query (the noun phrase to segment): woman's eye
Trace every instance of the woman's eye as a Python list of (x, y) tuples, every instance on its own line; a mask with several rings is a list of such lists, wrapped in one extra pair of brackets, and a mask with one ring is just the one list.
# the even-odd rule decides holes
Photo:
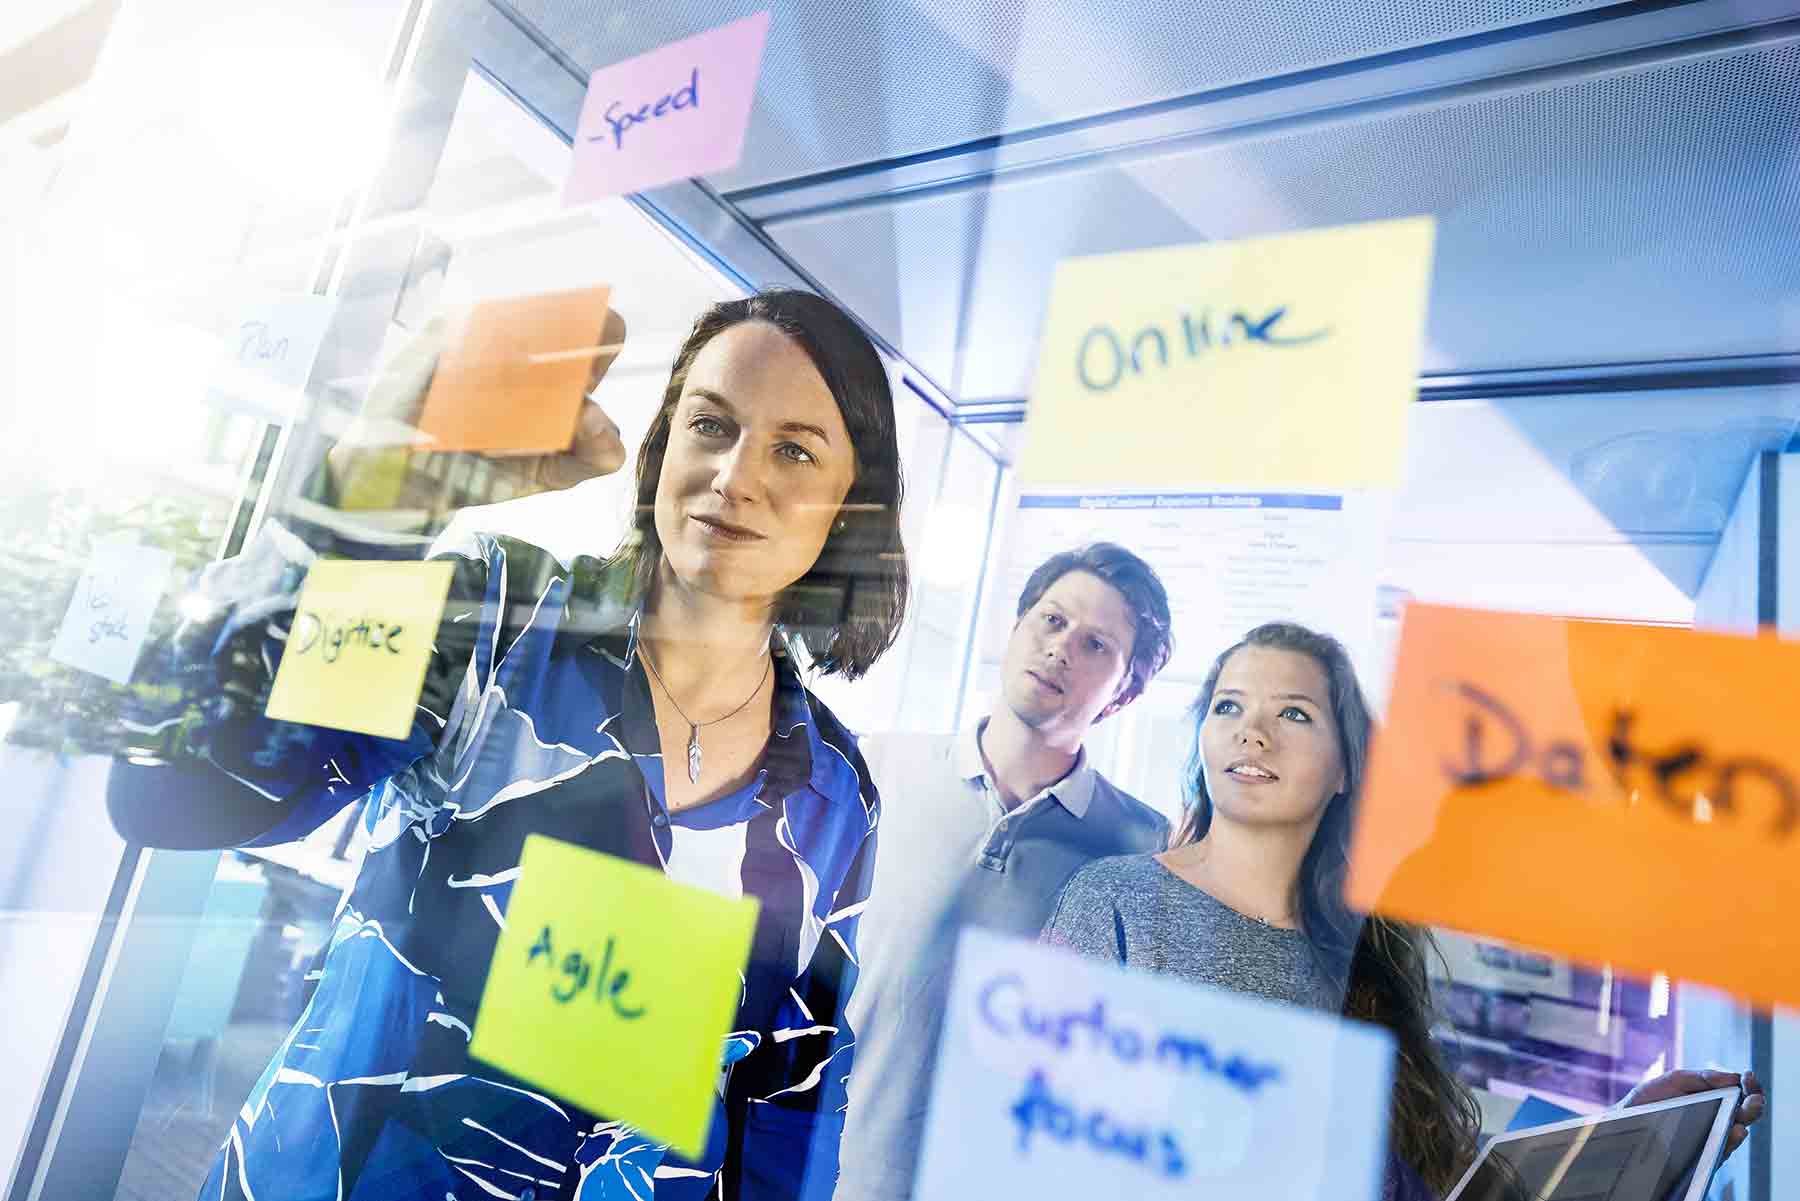
[(1053, 628), (1060, 628), (1062, 623), (1059, 615), (1052, 613), (1045, 613), (1043, 619), (1045, 624)]
[(1235, 701), (1227, 699), (1223, 699), (1216, 702), (1211, 711), (1216, 715), (1229, 715), (1238, 712), (1239, 707)]
[(809, 464), (817, 461), (815, 456), (804, 448), (796, 444), (786, 443), (779, 447), (777, 453), (795, 463)]
[(1305, 711), (1293, 706), (1289, 706), (1283, 710), (1282, 716), (1294, 721), (1306, 723), (1310, 723), (1312, 719)]
[(1106, 643), (1099, 639), (1090, 639), (1089, 644), (1090, 651), (1097, 654), (1102, 653), (1107, 649)]
[(697, 435), (703, 437), (715, 437), (722, 436), (727, 432), (723, 423), (716, 418), (702, 415), (694, 417), (689, 423), (689, 429)]

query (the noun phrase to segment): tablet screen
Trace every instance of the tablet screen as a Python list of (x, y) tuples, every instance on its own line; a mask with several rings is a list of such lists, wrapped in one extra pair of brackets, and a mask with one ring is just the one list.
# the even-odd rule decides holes
[(1699, 1162), (1722, 1100), (1611, 1118), (1591, 1125), (1496, 1143), (1456, 1201), (1684, 1201), (1698, 1172), (1708, 1171), (1712, 1165)]

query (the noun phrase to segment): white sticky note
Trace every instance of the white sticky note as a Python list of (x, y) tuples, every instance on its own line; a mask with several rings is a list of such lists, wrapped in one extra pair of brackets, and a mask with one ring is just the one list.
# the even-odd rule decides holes
[(1256, 1198), (1260, 1201), (1375, 1201), (1382, 1187), (1393, 1053), (1387, 1032), (1301, 1008), (1088, 960), (1059, 949), (970, 929), (960, 940), (929, 1111), (916, 1201), (977, 1197), (1028, 1197), (1044, 1201), (1130, 1196), (1138, 1201), (1203, 1197)]
[(306, 294), (264, 297), (246, 305), (226, 340), (223, 357), (208, 402), (219, 408), (243, 412), (278, 423), (289, 420), (308, 379), (337, 307), (333, 298)]
[(77, 587), (51, 649), (51, 657), (58, 662), (124, 684), (128, 683), (174, 564), (172, 553), (125, 538), (98, 542)]

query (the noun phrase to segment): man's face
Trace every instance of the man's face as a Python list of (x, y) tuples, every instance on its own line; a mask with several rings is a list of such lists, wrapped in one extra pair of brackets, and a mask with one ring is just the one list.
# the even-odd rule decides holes
[(1023, 723), (1041, 733), (1081, 736), (1096, 721), (1111, 711), (1127, 680), (1135, 636), (1134, 617), (1123, 595), (1109, 583), (1086, 571), (1074, 570), (1059, 577), (1017, 621), (1008, 642), (1002, 668), (1002, 698)]

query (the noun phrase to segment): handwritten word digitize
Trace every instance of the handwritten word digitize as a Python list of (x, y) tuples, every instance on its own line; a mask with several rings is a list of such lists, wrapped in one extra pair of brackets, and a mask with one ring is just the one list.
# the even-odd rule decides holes
[(322, 560), (309, 567), (266, 709), (267, 717), (400, 739), (410, 732), (453, 570), (452, 563)]

